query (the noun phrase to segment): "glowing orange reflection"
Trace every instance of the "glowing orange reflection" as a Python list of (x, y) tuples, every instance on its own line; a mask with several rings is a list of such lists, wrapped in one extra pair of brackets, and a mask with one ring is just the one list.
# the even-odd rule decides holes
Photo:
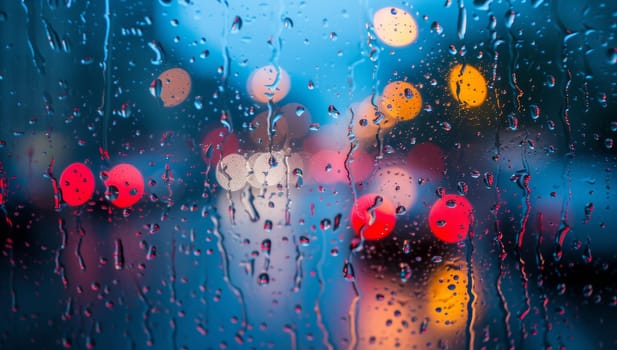
[(479, 70), (472, 66), (467, 64), (458, 64), (451, 69), (448, 80), (451, 93), (455, 99), (459, 101), (463, 107), (476, 107), (482, 105), (486, 99), (487, 91), (487, 86), (485, 78)]
[(161, 73), (158, 77), (159, 82), (154, 81), (153, 85), (160, 84), (160, 99), (162, 100), (165, 107), (174, 107), (184, 102), (190, 93), (192, 84), (190, 75), (183, 69), (179, 68), (172, 68)]
[(379, 110), (383, 113), (394, 123), (398, 120), (402, 120), (402, 121), (414, 119), (419, 114), (422, 109), (422, 98), (419, 91), (410, 83), (402, 81), (394, 81), (385, 87), (379, 100)]

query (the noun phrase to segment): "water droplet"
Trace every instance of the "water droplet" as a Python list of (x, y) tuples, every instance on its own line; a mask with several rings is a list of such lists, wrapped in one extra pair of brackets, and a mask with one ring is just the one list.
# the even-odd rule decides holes
[(295, 113), (297, 117), (301, 117), (304, 113), (305, 112), (305, 108), (303, 106), (299, 105), (296, 108)]
[(455, 200), (454, 199), (450, 199), (446, 201), (446, 206), (449, 208), (456, 208), (457, 204)]
[(468, 192), (468, 186), (465, 182), (461, 181), (460, 180), (457, 184), (458, 193), (461, 195), (466, 195)]
[(270, 239), (264, 239), (261, 244), (261, 251), (268, 256), (270, 255), (271, 251), (272, 243)]
[(613, 65), (617, 63), (617, 48), (611, 48), (607, 50), (608, 62), (609, 64)]
[(287, 17), (286, 17), (284, 18), (283, 19), (283, 23), (285, 28), (289, 28), (289, 29), (293, 28), (294, 24), (293, 20), (291, 18)]
[(411, 246), (411, 242), (408, 240), (404, 240), (403, 244), (403, 248), (402, 249), (404, 254), (410, 254), (412, 249)]
[(404, 262), (402, 262), (399, 264), (400, 268), (400, 276), (401, 282), (405, 283), (406, 282), (410, 279), (412, 275), (412, 271), (411, 268), (408, 263)]
[(452, 130), (452, 127), (450, 123), (444, 121), (444, 122), (441, 123), (441, 127), (444, 131), (448, 132)]
[(271, 220), (265, 220), (264, 225), (264, 230), (267, 232), (271, 232), (273, 227), (273, 224)]
[(119, 189), (115, 186), (111, 185), (106, 188), (105, 194), (105, 198), (109, 201), (113, 201), (117, 199), (119, 195)]
[(492, 188), (495, 181), (495, 177), (492, 172), (487, 172), (485, 173), (484, 174), (484, 184), (488, 190), (489, 189)]
[(604, 146), (608, 149), (612, 149), (614, 145), (614, 140), (611, 138), (606, 138), (604, 141)]
[(306, 247), (307, 246), (310, 244), (310, 239), (306, 236), (302, 235), (301, 237), (300, 235), (299, 241), (301, 245)]
[(448, 223), (444, 220), (439, 220), (436, 222), (437, 226), (442, 227), (443, 227)]
[(556, 127), (556, 125), (554, 121), (550, 120), (548, 120), (547, 123), (547, 127), (550, 131), (554, 131)]
[(320, 225), (321, 230), (327, 230), (331, 227), (331, 223), (330, 219), (326, 218), (325, 218), (321, 220)]
[(119, 238), (115, 241), (113, 257), (114, 259), (114, 268), (117, 270), (122, 270), (124, 266), (125, 262), (123, 246), (122, 242)]
[(334, 220), (333, 231), (336, 231), (340, 226), (341, 221), (342, 217), (342, 215), (343, 214), (339, 213), (334, 217)]
[(508, 126), (510, 130), (514, 131), (518, 130), (519, 121), (517, 117), (513, 114), (509, 114), (507, 117), (508, 121)]
[(242, 27), (243, 23), (241, 17), (237, 16), (234, 19), (234, 20), (231, 27), (231, 31), (232, 33), (236, 33), (240, 31)]
[(354, 281), (355, 279), (355, 274), (353, 266), (348, 260), (345, 260), (343, 268), (343, 276), (345, 280), (350, 281)]
[(412, 90), (409, 88), (405, 88), (404, 91), (404, 96), (408, 99), (410, 99), (414, 97)]
[(533, 105), (530, 105), (530, 111), (531, 117), (533, 120), (537, 120), (540, 116), (541, 111), (539, 106), (535, 104), (531, 104)]
[(437, 197), (441, 198), (446, 194), (446, 190), (445, 188), (440, 186), (436, 188), (436, 193)]
[(443, 28), (440, 24), (439, 22), (435, 21), (431, 23), (431, 31), (433, 31), (437, 33), (438, 34), (442, 34), (443, 32)]
[(406, 213), (406, 209), (405, 206), (401, 205), (399, 205), (396, 209), (396, 214), (399, 215), (404, 215)]
[(506, 28), (511, 28), (514, 22), (515, 18), (517, 14), (514, 10), (510, 9), (511, 10), (506, 11), (505, 16), (505, 23)]
[(328, 115), (333, 118), (336, 119), (340, 116), (340, 112), (338, 111), (334, 105), (329, 105), (328, 108)]
[(438, 264), (443, 262), (443, 257), (439, 255), (435, 255), (437, 256), (433, 256), (431, 260), (434, 263)]
[(264, 272), (265, 273), (261, 273), (258, 277), (258, 283), (260, 286), (267, 285), (270, 283), (270, 279), (269, 274)]

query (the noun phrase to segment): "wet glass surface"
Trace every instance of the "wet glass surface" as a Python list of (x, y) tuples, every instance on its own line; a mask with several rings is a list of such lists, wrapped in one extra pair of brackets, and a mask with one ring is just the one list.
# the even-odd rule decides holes
[(0, 316), (0, 348), (198, 349), (237, 348), (313, 349), (617, 348), (615, 308), (617, 304), (617, 220), (614, 215), (617, 162), (617, 5), (610, 1), (487, 0), (399, 1), (205, 1), (26, 0), (0, 2)]

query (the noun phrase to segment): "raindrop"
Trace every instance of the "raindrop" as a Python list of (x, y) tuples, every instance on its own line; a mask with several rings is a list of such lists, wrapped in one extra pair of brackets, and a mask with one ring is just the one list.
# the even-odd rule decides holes
[(306, 236), (302, 235), (299, 239), (300, 245), (307, 247), (310, 243), (310, 238)]
[(461, 181), (460, 180), (457, 184), (457, 189), (460, 195), (466, 195), (468, 192), (468, 186), (465, 182)]
[(442, 122), (441, 125), (442, 129), (447, 132), (451, 131), (452, 129), (452, 127), (450, 123), (446, 122)]
[(331, 227), (331, 223), (330, 219), (326, 218), (325, 218), (321, 220), (320, 225), (321, 230), (327, 230)]
[(405, 98), (410, 99), (414, 97), (412, 90), (409, 88), (405, 88), (404, 93)]
[(612, 132), (617, 132), (617, 121), (611, 121), (610, 124), (610, 128)]
[(284, 17), (286, 18), (283, 18), (283, 24), (285, 28), (293, 28), (294, 24), (292, 19), (288, 17)]
[(404, 240), (403, 244), (403, 248), (402, 249), (404, 254), (410, 254), (411, 252), (411, 244), (410, 240)]
[(435, 21), (431, 23), (431, 31), (433, 31), (437, 33), (438, 34), (442, 34), (443, 32), (443, 28), (440, 24), (439, 22)]
[(264, 225), (264, 230), (267, 232), (271, 232), (273, 227), (273, 224), (271, 220), (265, 220)]
[(341, 221), (342, 217), (342, 215), (343, 214), (339, 213), (334, 217), (334, 220), (333, 231), (336, 231), (340, 226)]
[(554, 131), (556, 127), (556, 125), (554, 121), (550, 120), (548, 120), (547, 123), (547, 127), (550, 131)]
[(614, 145), (614, 140), (611, 138), (606, 138), (604, 141), (604, 146), (608, 149), (612, 149)]
[(439, 255), (435, 255), (437, 256), (433, 256), (431, 260), (433, 263), (438, 264), (443, 262), (443, 257)]
[(406, 213), (406, 209), (405, 206), (401, 205), (399, 205), (396, 209), (396, 214), (399, 215), (404, 215)]
[(340, 112), (338, 111), (334, 105), (329, 105), (328, 110), (328, 115), (333, 118), (336, 119), (340, 116)]
[(243, 23), (241, 17), (237, 16), (234, 19), (234, 20), (231, 27), (231, 31), (232, 33), (236, 33), (240, 31), (242, 27)]
[(505, 15), (505, 24), (506, 28), (511, 28), (514, 22), (515, 18), (517, 14), (514, 10), (511, 9), (507, 11)]
[(484, 182), (487, 189), (493, 188), (492, 187), (494, 183), (494, 175), (490, 172), (485, 172), (484, 175)]
[(261, 244), (261, 250), (265, 255), (269, 256), (271, 252), (272, 243), (270, 239), (264, 239)]
[(441, 198), (446, 194), (446, 190), (445, 188), (440, 186), (436, 188), (436, 193), (437, 197)]
[(270, 283), (270, 276), (266, 272), (262, 273), (258, 276), (258, 283), (260, 286), (267, 285)]
[(612, 65), (617, 63), (617, 48), (609, 48), (607, 52), (608, 59), (608, 63)]
[(405, 283), (406, 282), (411, 278), (412, 274), (411, 268), (408, 263), (402, 262), (401, 262), (399, 266), (400, 266), (400, 274), (401, 282)]
[(355, 274), (353, 266), (348, 260), (345, 260), (343, 268), (343, 276), (345, 280), (350, 281), (354, 281), (355, 279)]
[(295, 113), (297, 117), (301, 117), (304, 113), (305, 112), (305, 108), (302, 106), (300, 105), (296, 107)]
[(540, 116), (541, 111), (539, 106), (535, 104), (532, 104), (530, 107), (530, 111), (531, 117), (533, 120), (537, 120)]

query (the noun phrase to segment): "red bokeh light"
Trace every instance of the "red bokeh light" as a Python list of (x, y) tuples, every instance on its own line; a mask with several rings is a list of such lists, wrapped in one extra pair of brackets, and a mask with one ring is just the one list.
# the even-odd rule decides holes
[(434, 203), (429, 213), (429, 224), (431, 231), (435, 237), (447, 243), (453, 243), (461, 241), (466, 238), (472, 218), (472, 212), (473, 208), (469, 201), (463, 196), (451, 194), (447, 194)]
[(137, 203), (143, 195), (144, 191), (144, 181), (141, 172), (131, 164), (119, 164), (111, 169), (108, 173), (108, 177), (105, 181), (106, 191), (107, 196), (112, 204), (119, 208), (127, 208)]
[(237, 137), (234, 133), (229, 133), (227, 129), (223, 127), (211, 130), (204, 138), (202, 144), (202, 159), (207, 162), (211, 162), (214, 168), (222, 158), (229, 154), (238, 152), (239, 148), (239, 142)]
[(71, 206), (78, 206), (87, 202), (93, 195), (95, 187), (95, 180), (92, 171), (83, 163), (76, 162), (71, 164), (65, 168), (60, 177), (60, 187), (64, 202)]
[(394, 204), (388, 199), (377, 194), (366, 194), (359, 198), (353, 206), (350, 214), (352, 227), (358, 235), (362, 234), (365, 240), (377, 240), (385, 238), (391, 233), (395, 226), (396, 222), (396, 216)]

